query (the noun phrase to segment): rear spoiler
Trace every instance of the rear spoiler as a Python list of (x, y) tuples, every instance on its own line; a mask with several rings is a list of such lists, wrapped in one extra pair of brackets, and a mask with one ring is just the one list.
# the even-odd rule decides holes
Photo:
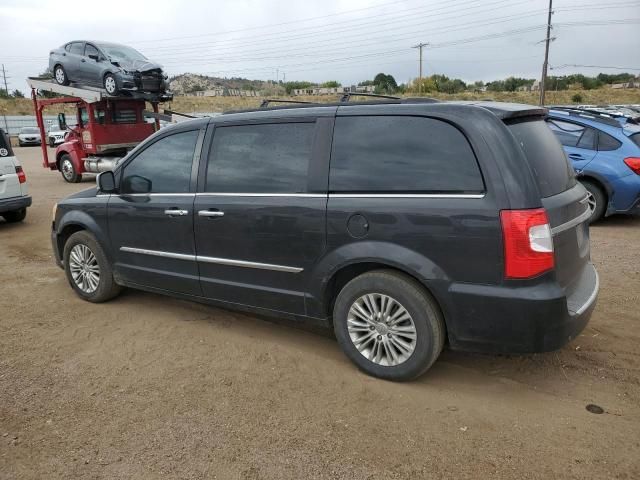
[(496, 116), (504, 121), (515, 119), (519, 119), (527, 117), (545, 117), (548, 113), (548, 109), (544, 107), (526, 105), (522, 104), (493, 102), (487, 101), (481, 101), (475, 102), (473, 104), (486, 109), (492, 112)]

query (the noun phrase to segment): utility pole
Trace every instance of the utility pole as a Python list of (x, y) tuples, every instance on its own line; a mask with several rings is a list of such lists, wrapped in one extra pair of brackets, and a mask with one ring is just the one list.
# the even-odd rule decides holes
[[(2, 64), (2, 74), (4, 83), (5, 91), (8, 98), (9, 94), (7, 83), (7, 79), (4, 64)], [(6, 115), (3, 114), (3, 117), (5, 126), (5, 130), (8, 136), (9, 133), (8, 130), (8, 124), (7, 120)]]
[(548, 64), (549, 47), (551, 40), (551, 32), (552, 24), (551, 26), (552, 8), (552, 1), (554, 0), (549, 0), (548, 18), (546, 35), (545, 42), (545, 54), (540, 85), (540, 97), (539, 102), (540, 106), (543, 106), (545, 102), (545, 86), (547, 74)]
[(422, 43), (422, 42), (412, 47), (412, 48), (416, 48), (419, 49), (419, 94), (423, 93), (422, 92), (422, 88), (423, 58), (423, 47), (430, 45), (427, 43)]
[(9, 93), (7, 84), (7, 80), (4, 64), (2, 64), (2, 73), (4, 84), (4, 88), (7, 95), (8, 97)]

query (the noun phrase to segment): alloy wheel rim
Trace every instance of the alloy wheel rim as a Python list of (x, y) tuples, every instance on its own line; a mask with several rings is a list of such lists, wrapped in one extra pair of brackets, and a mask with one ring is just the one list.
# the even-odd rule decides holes
[(588, 192), (587, 197), (587, 201), (588, 207), (593, 215), (594, 211), (595, 212), (597, 206), (597, 202), (595, 196), (590, 192)]
[(397, 366), (408, 360), (415, 350), (417, 339), (417, 331), (412, 317), (403, 305), (395, 299), (387, 295), (376, 293), (370, 293), (362, 296), (355, 300), (349, 310), (347, 320), (347, 327), (350, 339), (360, 354), (375, 364), (383, 366)]
[(100, 280), (100, 271), (97, 259), (91, 250), (85, 244), (77, 244), (71, 250), (69, 256), (69, 266), (71, 275), (77, 287), (85, 293), (92, 293), (97, 290)]
[(70, 180), (72, 178), (73, 174), (73, 167), (72, 163), (68, 160), (64, 160), (62, 163), (62, 172), (65, 178), (66, 179)]
[(105, 80), (105, 88), (107, 92), (111, 94), (115, 92), (115, 87), (116, 87), (114, 78), (109, 76)]
[(63, 84), (65, 79), (64, 72), (61, 67), (55, 70), (55, 77), (58, 83)]

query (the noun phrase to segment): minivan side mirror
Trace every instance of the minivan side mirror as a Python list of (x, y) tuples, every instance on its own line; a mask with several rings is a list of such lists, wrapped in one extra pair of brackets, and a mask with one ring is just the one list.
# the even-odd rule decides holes
[(97, 186), (99, 191), (103, 193), (113, 193), (116, 191), (115, 178), (115, 174), (111, 171), (107, 171), (97, 174), (96, 180)]
[(61, 112), (62, 113), (58, 113), (57, 117), (58, 121), (58, 125), (59, 129), (63, 131), (67, 129), (66, 119), (65, 114)]

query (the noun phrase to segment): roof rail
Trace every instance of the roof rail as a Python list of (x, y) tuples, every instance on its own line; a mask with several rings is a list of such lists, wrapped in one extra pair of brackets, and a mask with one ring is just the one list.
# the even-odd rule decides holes
[(621, 127), (620, 122), (615, 118), (627, 118), (622, 116), (605, 113), (588, 109), (583, 109), (570, 106), (549, 106), (547, 109), (552, 110), (565, 112), (570, 115), (588, 118), (612, 126)]
[(314, 104), (314, 102), (304, 101), (293, 100), (283, 99), (265, 99), (260, 103), (260, 108), (264, 108), (269, 106), (270, 103), (278, 103), (299, 104)]
[(378, 94), (365, 93), (351, 92), (347, 92), (342, 95), (340, 102), (348, 102), (352, 96), (360, 96), (367, 97), (382, 98), (394, 100), (399, 100), (402, 98), (395, 96), (386, 95)]

